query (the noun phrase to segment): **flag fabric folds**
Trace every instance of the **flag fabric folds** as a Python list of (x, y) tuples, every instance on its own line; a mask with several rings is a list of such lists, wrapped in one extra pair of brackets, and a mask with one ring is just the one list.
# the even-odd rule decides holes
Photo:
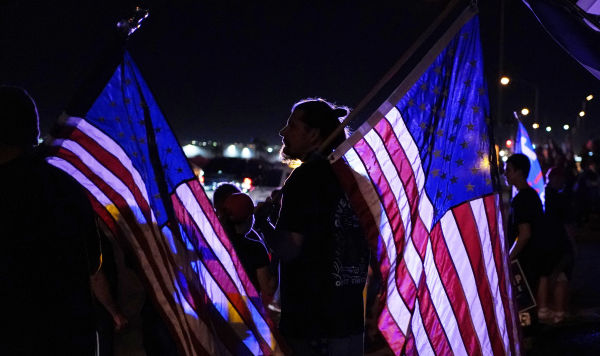
[(600, 27), (597, 21), (592, 21), (584, 16), (585, 12), (574, 4), (568, 1), (550, 0), (522, 0), (530, 9), (544, 28), (549, 34), (559, 45), (585, 68), (597, 78), (600, 79)]
[[(519, 121), (516, 138), (515, 153), (521, 153), (527, 156), (530, 162), (530, 171), (527, 180), (529, 184), (538, 194), (542, 203), (542, 206), (545, 206), (545, 184), (542, 169), (528, 134), (523, 124)], [(513, 196), (516, 195), (516, 189), (513, 189)]]
[(190, 168), (181, 148), (131, 57), (128, 53), (84, 118), (63, 115), (60, 120), (61, 128), (51, 142), (56, 155), (47, 158), (49, 162), (70, 174), (86, 188), (96, 212), (122, 247), (134, 255), (149, 295), (153, 297), (181, 353), (185, 355), (240, 355), (273, 354), (279, 351), (277, 339), (259, 296), (246, 275), (202, 187)]
[(519, 353), (506, 249), (503, 235), (499, 193), (494, 190), (490, 165), (490, 146), (486, 122), (489, 109), (486, 86), (484, 82), (478, 20), (472, 9), (467, 8), (408, 78), (414, 78), (410, 84), (403, 83), (355, 133), (333, 153), (330, 159), (366, 230), (371, 245), (375, 246), (385, 288), (383, 308), (377, 325), (395, 354), (444, 355), (506, 355)]

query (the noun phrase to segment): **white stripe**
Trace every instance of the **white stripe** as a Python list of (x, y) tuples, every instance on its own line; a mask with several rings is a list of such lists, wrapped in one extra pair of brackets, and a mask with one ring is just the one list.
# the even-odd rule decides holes
[(425, 261), (424, 260), (425, 268), (426, 284), (428, 286), (433, 306), (438, 314), (441, 325), (445, 331), (451, 348), (455, 355), (468, 355), (461, 334), (452, 306), (442, 283), (435, 263), (431, 240), (429, 239), (426, 250)]
[[(85, 120), (77, 117), (69, 117), (64, 120), (67, 125), (76, 127), (110, 154), (114, 156), (131, 174), (134, 182), (140, 191), (145, 200), (149, 202), (149, 198), (145, 184), (140, 174), (134, 166), (130, 158), (124, 150), (111, 138)], [(156, 222), (153, 210), (152, 212), (152, 221)]]
[(441, 223), (442, 231), (448, 246), (449, 252), (457, 271), (470, 311), (472, 321), (484, 355), (492, 355), (493, 353), (487, 331), (486, 323), (480, 299), (478, 294), (477, 285), (473, 273), (474, 273), (453, 214), (452, 210), (448, 210), (441, 219)]
[(411, 236), (412, 232), (412, 228), (410, 211), (410, 207), (403, 184), (398, 174), (398, 172), (386, 148), (386, 146), (379, 135), (373, 130), (370, 130), (364, 137), (374, 154), (381, 167), (382, 174), (386, 179), (394, 196), (397, 205), (400, 211), (401, 217), (405, 232), (405, 236)]
[(350, 166), (353, 170), (353, 174), (360, 175), (356, 180), (360, 191), (366, 202), (376, 222), (379, 222), (379, 227), (380, 237), (382, 241), (386, 246), (387, 257), (390, 263), (390, 268), (387, 283), (387, 302), (390, 313), (405, 336), (406, 336), (411, 316), (411, 314), (408, 308), (400, 297), (396, 282), (396, 276), (397, 254), (392, 232), (383, 207), (380, 202), (379, 197), (370, 182), (368, 174), (362, 162), (356, 152), (354, 148), (348, 150), (345, 156)]
[(416, 285), (418, 285), (423, 268), (423, 264), (420, 256), (414, 245), (412, 238), (409, 238), (405, 250), (403, 258), (404, 260), (410, 275)]
[(484, 203), (482, 198), (471, 201), (470, 203), (478, 229), (481, 241), (482, 255), (486, 270), (489, 285), (492, 295), (497, 326), (502, 337), (505, 350), (505, 354), (509, 354), (509, 341), (504, 312), (504, 308), (499, 286), (498, 276), (495, 263), (489, 230), (489, 226), (487, 222), (487, 216)]
[[(178, 320), (174, 313), (182, 314), (183, 310), (174, 310), (170, 308), (170, 304), (158, 285), (157, 278), (149, 263), (146, 255), (143, 250), (134, 237), (135, 235), (126, 221), (119, 215), (114, 215), (116, 213), (121, 214), (115, 209), (107, 209), (117, 223), (123, 231), (125, 236), (134, 248), (138, 257), (142, 267), (148, 277), (152, 282), (152, 286), (160, 304), (164, 307), (163, 309), (171, 320)], [(91, 181), (85, 175), (69, 162), (59, 157), (48, 157), (47, 162), (64, 171), (70, 175), (75, 179), (97, 199), (99, 203), (106, 207), (112, 207), (116, 208), (115, 204)], [(172, 275), (168, 275), (167, 281), (172, 283), (166, 283), (170, 293), (175, 292), (174, 283)], [(177, 326), (176, 330), (181, 340), (185, 340), (182, 329)], [(161, 272), (165, 273), (165, 268), (158, 268)], [(182, 346), (187, 348), (190, 346), (183, 342)], [(156, 255), (155, 247), (151, 252)], [(152, 245), (153, 239), (150, 239), (149, 244)], [(187, 354), (191, 354), (191, 350), (187, 350)]]
[[(211, 224), (208, 220), (190, 188), (186, 184), (182, 184), (176, 188), (176, 194), (188, 211), (217, 257), (232, 278), (233, 282), (241, 296), (248, 298), (231, 257), (213, 229)], [(253, 321), (254, 321), (258, 331), (261, 335), (268, 345), (272, 345), (271, 332), (269, 327), (261, 315), (252, 303), (246, 303), (249, 309)]]
[(411, 323), (413, 333), (415, 342), (415, 347), (419, 355), (435, 355), (435, 352), (431, 344), (425, 329), (420, 312), (420, 306), (418, 298), (415, 302), (415, 309), (413, 313), (413, 317)]
[(426, 197), (425, 188), (425, 175), (421, 163), (421, 159), (419, 154), (419, 150), (403, 120), (400, 113), (396, 107), (393, 107), (386, 115), (386, 117), (394, 131), (397, 138), (404, 150), (408, 160), (411, 165), (420, 197), (418, 209), (422, 220), (428, 232), (430, 232), (432, 227), (434, 211), (433, 207), (429, 199), (423, 199)]

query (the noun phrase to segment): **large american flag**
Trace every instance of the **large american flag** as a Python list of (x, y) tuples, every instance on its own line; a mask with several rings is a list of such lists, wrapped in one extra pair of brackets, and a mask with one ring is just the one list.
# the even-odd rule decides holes
[(182, 355), (248, 355), (279, 353), (279, 347), (272, 322), (267, 318), (261, 299), (250, 282), (221, 226), (203, 189), (194, 175), (175, 137), (131, 57), (126, 53), (123, 60), (84, 118), (63, 115), (59, 121), (62, 128), (52, 141), (56, 154), (47, 160), (76, 178), (87, 190), (95, 210), (121, 245), (134, 255), (148, 291), (166, 322)]
[(356, 209), (370, 240), (376, 247), (385, 290), (385, 303), (378, 322), (379, 328), (395, 354), (443, 355), (498, 355), (519, 354), (518, 341), (502, 224), (499, 194), (495, 191), (490, 162), (491, 156), (489, 134), (486, 122), (489, 109), (479, 37), (479, 23), (472, 10), (468, 8), (407, 78), (414, 78), (410, 84), (402, 83), (358, 131), (335, 151), (331, 160)]

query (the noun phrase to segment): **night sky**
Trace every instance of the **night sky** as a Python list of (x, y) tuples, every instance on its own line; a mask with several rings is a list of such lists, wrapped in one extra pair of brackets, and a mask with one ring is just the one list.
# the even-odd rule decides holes
[[(143, 27), (130, 38), (128, 48), (180, 140), (206, 139), (245, 142), (257, 139), (279, 144), (278, 132), (288, 115), (291, 105), (300, 98), (318, 96), (352, 107), (370, 90), (444, 7), (446, 2), (437, 0), (368, 2), (328, 1), (235, 2), (217, 1), (68, 1), (46, 2), (3, 0), (0, 6), (1, 82), (26, 87), (37, 101), (41, 118), (41, 129), (45, 133), (74, 93), (93, 63), (117, 20), (130, 13), (136, 4), (150, 9), (150, 15)], [(544, 31), (521, 1), (506, 0), (504, 72), (515, 79), (513, 87), (503, 90), (502, 117), (496, 118), (499, 69), (499, 1), (488, 0), (480, 4), (484, 55), (493, 117), (498, 123), (498, 141), (511, 133), (511, 112), (524, 106), (532, 108), (534, 96), (530, 86), (518, 82), (519, 77), (540, 87), (540, 116), (542, 123), (573, 124), (585, 96), (594, 93), (597, 99), (588, 105), (587, 121), (600, 120), (600, 82), (571, 59)]]

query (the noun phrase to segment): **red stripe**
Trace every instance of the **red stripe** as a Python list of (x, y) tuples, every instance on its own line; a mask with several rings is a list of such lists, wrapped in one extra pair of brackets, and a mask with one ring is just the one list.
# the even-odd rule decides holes
[(449, 355), (453, 353), (449, 344), (447, 336), (443, 328), (438, 314), (432, 302), (429, 289), (426, 283), (426, 276), (423, 272), (419, 287), (419, 307), (424, 328), (436, 355)]
[(490, 288), (490, 282), (487, 275), (485, 263), (481, 243), (481, 237), (469, 201), (452, 209), (463, 243), (464, 243), (476, 283), (479, 297), (484, 314), (487, 329), (494, 355), (500, 355), (504, 354), (504, 349), (501, 335), (499, 331), (494, 309), (495, 305)]
[[(398, 354), (403, 347), (406, 340), (405, 336), (401, 330), (398, 326), (391, 314), (389, 309), (389, 305), (385, 304), (385, 305), (379, 317), (378, 322), (378, 327), (390, 347), (394, 352)], [(410, 333), (410, 327), (409, 330), (409, 335)]]
[(467, 352), (471, 356), (482, 355), (482, 351), (472, 321), (469, 308), (457, 271), (451, 258), (442, 232), (440, 223), (438, 222), (431, 232), (432, 249), (434, 253), (435, 264), (453, 312), (458, 324), (461, 336)]
[(533, 185), (537, 184), (542, 178), (543, 176), (542, 172), (539, 172), (537, 176), (534, 178)]
[(414, 334), (411, 329), (408, 335), (405, 347), (405, 352), (402, 354), (407, 355), (418, 355), (418, 351), (415, 344)]
[(490, 237), (498, 279), (499, 286), (509, 340), (512, 354), (516, 353), (515, 346), (516, 342), (514, 334), (515, 328), (515, 317), (510, 309), (510, 301), (513, 297), (509, 290), (509, 286), (510, 280), (507, 279), (505, 273), (507, 266), (504, 262), (507, 260), (508, 252), (502, 248), (502, 243), (499, 229), (504, 227), (498, 226), (497, 217), (501, 210), (498, 210), (499, 207), (496, 202), (500, 203), (500, 199), (498, 195), (494, 194), (484, 198), (484, 202), (490, 233)]
[(415, 174), (401, 142), (400, 143), (392, 127), (387, 118), (383, 118), (375, 127), (376, 131), (380, 134), (387, 150), (402, 182), (411, 210), (413, 218), (418, 216), (419, 190), (416, 181)]
[[(88, 166), (83, 163), (80, 158), (73, 153), (61, 147), (56, 154), (70, 163), (76, 168), (101, 190), (114, 204), (118, 208), (123, 219), (130, 228), (133, 234), (131, 237), (129, 234), (122, 234), (117, 236), (124, 236), (127, 242), (129, 238), (133, 238), (141, 247), (144, 252), (147, 256), (146, 258), (154, 273), (162, 294), (166, 296), (165, 299), (169, 301), (170, 307), (176, 315), (178, 311), (182, 312), (171, 296), (169, 289), (163, 279), (158, 266), (154, 263), (155, 259), (149, 256), (153, 256), (150, 248), (138, 223), (136, 218), (127, 203), (119, 193), (118, 193), (103, 180), (90, 170)], [(160, 248), (159, 239), (155, 239), (161, 253), (160, 258), (164, 261), (169, 260), (165, 254)], [(177, 317), (177, 324), (187, 323), (184, 318)], [(169, 282), (174, 284), (173, 273), (169, 273), (171, 279)], [(142, 252), (132, 246), (132, 250), (138, 254)], [(179, 328), (183, 331), (188, 330), (185, 328)], [(163, 266), (168, 266), (168, 264), (163, 264)], [(155, 292), (154, 288), (149, 288)], [(148, 286), (153, 287), (152, 283)]]

